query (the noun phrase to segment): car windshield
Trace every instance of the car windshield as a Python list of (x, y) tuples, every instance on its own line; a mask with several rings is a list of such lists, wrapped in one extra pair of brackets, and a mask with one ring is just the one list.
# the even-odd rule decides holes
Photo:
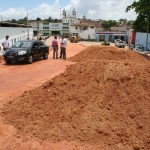
[(32, 42), (30, 41), (19, 41), (17, 42), (11, 47), (16, 48), (27, 48), (31, 46)]

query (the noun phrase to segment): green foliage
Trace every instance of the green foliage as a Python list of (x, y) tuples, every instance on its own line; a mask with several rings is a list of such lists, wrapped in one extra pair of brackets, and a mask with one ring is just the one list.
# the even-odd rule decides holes
[(146, 32), (147, 30), (147, 20), (145, 19), (147, 19), (145, 15), (141, 14), (140, 13), (137, 17), (137, 18), (133, 24), (133, 27), (135, 31), (142, 32)]
[(133, 20), (129, 20), (129, 22), (128, 20), (126, 24), (129, 26), (133, 26), (134, 21)]
[(105, 28), (110, 28), (117, 25), (117, 21), (113, 20), (108, 20), (110, 21), (105, 21), (102, 23), (102, 27)]
[(11, 23), (17, 23), (17, 20), (13, 19), (12, 18)]
[[(134, 23), (133, 24), (133, 28), (136, 30), (134, 31), (145, 32), (147, 31), (147, 23), (149, 22), (148, 18), (150, 17), (150, 0), (140, 0), (138, 1), (136, 3), (136, 1), (131, 4), (133, 5), (131, 5), (126, 8), (126, 12), (131, 11), (129, 10), (134, 9), (135, 11), (138, 15)], [(149, 23), (149, 27), (150, 29), (150, 25)]]
[(132, 4), (133, 5), (128, 6), (126, 9), (127, 12), (131, 10), (131, 9), (135, 9), (135, 11), (138, 15), (140, 13), (144, 13), (144, 14), (148, 12), (150, 12), (150, 0), (140, 0), (136, 2), (135, 0)]
[(37, 21), (41, 21), (41, 18), (37, 17), (36, 20)]
[[(19, 24), (27, 24), (27, 17), (23, 18), (25, 19), (20, 19), (16, 22)], [(12, 18), (12, 20), (13, 20), (13, 19)]]
[(111, 44), (109, 42), (103, 41), (105, 42), (101, 43), (101, 45), (105, 45), (108, 46)]
[(46, 23), (53, 22), (53, 20), (50, 16), (48, 19), (45, 19), (41, 22)]

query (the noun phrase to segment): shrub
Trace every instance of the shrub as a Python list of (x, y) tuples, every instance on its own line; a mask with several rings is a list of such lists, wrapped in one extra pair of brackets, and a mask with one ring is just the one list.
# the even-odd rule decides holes
[(110, 43), (105, 41), (106, 42), (101, 43), (101, 45), (110, 45)]

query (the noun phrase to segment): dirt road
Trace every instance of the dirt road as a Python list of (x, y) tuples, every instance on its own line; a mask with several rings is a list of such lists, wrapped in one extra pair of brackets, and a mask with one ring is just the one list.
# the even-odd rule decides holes
[[(52, 51), (50, 51), (49, 59), (45, 60), (37, 61), (30, 65), (31, 64), (24, 64), (6, 65), (4, 61), (3, 60), (0, 64), (0, 108), (2, 108), (5, 104), (13, 99), (13, 98), (18, 96), (22, 94), (23, 92), (41, 85), (43, 83), (47, 80), (52, 78), (57, 75), (61, 73), (65, 70), (67, 66), (73, 64), (72, 62), (61, 60), (62, 59), (54, 60), (52, 58)], [(50, 143), (46, 141), (41, 141), (38, 139), (26, 137), (21, 137), (17, 135), (17, 131), (14, 127), (4, 124), (1, 117), (0, 118), (0, 149), (3, 150), (35, 150), (48, 150), (53, 149), (60, 150), (83, 149), (78, 144), (74, 143), (70, 143), (66, 141), (63, 141), (59, 143)], [(86, 47), (81, 44), (70, 44), (69, 42), (67, 49), (67, 57), (69, 57), (73, 56), (81, 51)], [(50, 45), (52, 39), (47, 39), (46, 44)]]

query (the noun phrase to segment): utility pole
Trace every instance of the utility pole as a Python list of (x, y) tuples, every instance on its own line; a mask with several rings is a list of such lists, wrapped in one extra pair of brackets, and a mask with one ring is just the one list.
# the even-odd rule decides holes
[(147, 14), (147, 31), (146, 44), (146, 52), (148, 49), (148, 40), (149, 28), (149, 11)]
[(60, 10), (60, 21), (61, 19), (61, 8), (59, 8)]
[(28, 18), (28, 12), (27, 14), (27, 39), (29, 39), (29, 31)]
[(3, 16), (1, 14), (1, 22), (3, 22)]

